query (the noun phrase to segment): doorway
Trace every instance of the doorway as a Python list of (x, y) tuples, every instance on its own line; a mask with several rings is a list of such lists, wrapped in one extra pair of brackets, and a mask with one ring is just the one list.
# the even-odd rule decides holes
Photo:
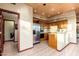
[[(0, 43), (1, 47), (0, 45), (0, 49), (2, 48), (4, 49), (0, 50), (1, 52), (0, 53), (1, 56), (3, 52), (4, 54), (4, 50), (6, 54), (7, 53), (10, 53), (6, 51), (5, 48), (5, 46), (8, 47), (7, 49), (8, 51), (11, 46), (13, 50), (14, 49), (18, 52), (19, 50), (18, 35), (18, 25), (19, 13), (14, 12), (2, 9), (0, 9), (2, 17), (1, 21), (2, 20), (3, 21), (1, 25), (2, 25), (2, 30), (3, 28), (2, 33), (2, 38), (1, 40), (0, 38), (1, 42), (4, 42), (2, 43)], [(10, 43), (11, 44), (6, 44), (6, 43)], [(14, 46), (15, 44), (16, 46)], [(6, 45), (7, 45), (8, 46), (6, 46)], [(16, 47), (16, 50), (15, 48)]]
[[(19, 33), (15, 31), (19, 29), (16, 29), (15, 26), (15, 22), (17, 24), (18, 23), (17, 19), (18, 19), (17, 15), (11, 13), (3, 12), (2, 11), (4, 22), (4, 47), (3, 56), (6, 52), (7, 53), (6, 51), (8, 50), (16, 52), (15, 51), (17, 52), (18, 51), (18, 39), (14, 37), (16, 37), (18, 36), (14, 33)], [(15, 41), (16, 39), (17, 41)], [(8, 47), (8, 48), (7, 49), (7, 47)], [(8, 52), (8, 53), (9, 53), (10, 52)]]

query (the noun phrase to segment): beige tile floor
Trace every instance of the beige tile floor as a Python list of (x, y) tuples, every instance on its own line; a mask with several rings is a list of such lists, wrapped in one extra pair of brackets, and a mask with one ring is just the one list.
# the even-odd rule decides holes
[(79, 56), (79, 44), (72, 44), (68, 45), (65, 49), (60, 52), (56, 51), (56, 50), (49, 47), (46, 41), (44, 41), (38, 44), (34, 45), (34, 48), (21, 52), (18, 53), (17, 50), (17, 44), (12, 42), (5, 42), (4, 49), (3, 56)]

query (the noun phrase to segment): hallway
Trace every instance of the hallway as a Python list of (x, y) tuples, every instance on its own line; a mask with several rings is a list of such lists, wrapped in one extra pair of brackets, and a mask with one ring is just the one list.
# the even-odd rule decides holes
[(23, 52), (18, 53), (16, 48), (16, 44), (13, 44), (13, 42), (6, 42), (4, 46), (4, 49), (3, 56), (79, 56), (79, 52), (78, 54), (79, 50), (79, 44), (72, 44), (68, 45), (65, 49), (60, 52), (59, 52), (54, 49), (50, 48), (47, 44), (48, 43), (44, 41), (40, 43), (35, 45), (34, 48), (27, 50)]

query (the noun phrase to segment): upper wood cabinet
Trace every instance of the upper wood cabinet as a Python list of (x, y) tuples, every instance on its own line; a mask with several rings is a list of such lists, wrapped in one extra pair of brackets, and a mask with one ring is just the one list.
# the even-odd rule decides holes
[(67, 28), (67, 24), (68, 24), (67, 20), (63, 20), (63, 21), (58, 22), (58, 28), (62, 29)]
[(51, 23), (50, 22), (50, 26), (57, 26), (59, 30), (60, 29), (66, 29), (67, 27), (68, 21), (66, 20), (61, 20), (63, 21), (59, 21)]

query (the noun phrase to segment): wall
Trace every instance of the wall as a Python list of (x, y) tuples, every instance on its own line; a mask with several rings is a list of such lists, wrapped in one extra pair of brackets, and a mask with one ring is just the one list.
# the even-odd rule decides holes
[(20, 29), (18, 36), (20, 40), (19, 41), (20, 45), (19, 46), (19, 51), (33, 47), (33, 35), (32, 32), (33, 34), (32, 29), (32, 24), (33, 20), (32, 22), (33, 18), (32, 20), (33, 16), (33, 13), (31, 12), (33, 12), (31, 7), (30, 7), (25, 4), (18, 4), (14, 5), (5, 3), (6, 4), (0, 4), (0, 8), (6, 9), (7, 10), (14, 11), (20, 13), (19, 26), (19, 31)]
[(61, 20), (63, 18), (67, 19), (68, 21), (68, 26), (67, 30), (69, 37), (69, 41), (73, 43), (77, 43), (76, 34), (76, 16), (75, 11), (71, 11), (64, 13), (50, 18), (50, 20), (54, 19)]

